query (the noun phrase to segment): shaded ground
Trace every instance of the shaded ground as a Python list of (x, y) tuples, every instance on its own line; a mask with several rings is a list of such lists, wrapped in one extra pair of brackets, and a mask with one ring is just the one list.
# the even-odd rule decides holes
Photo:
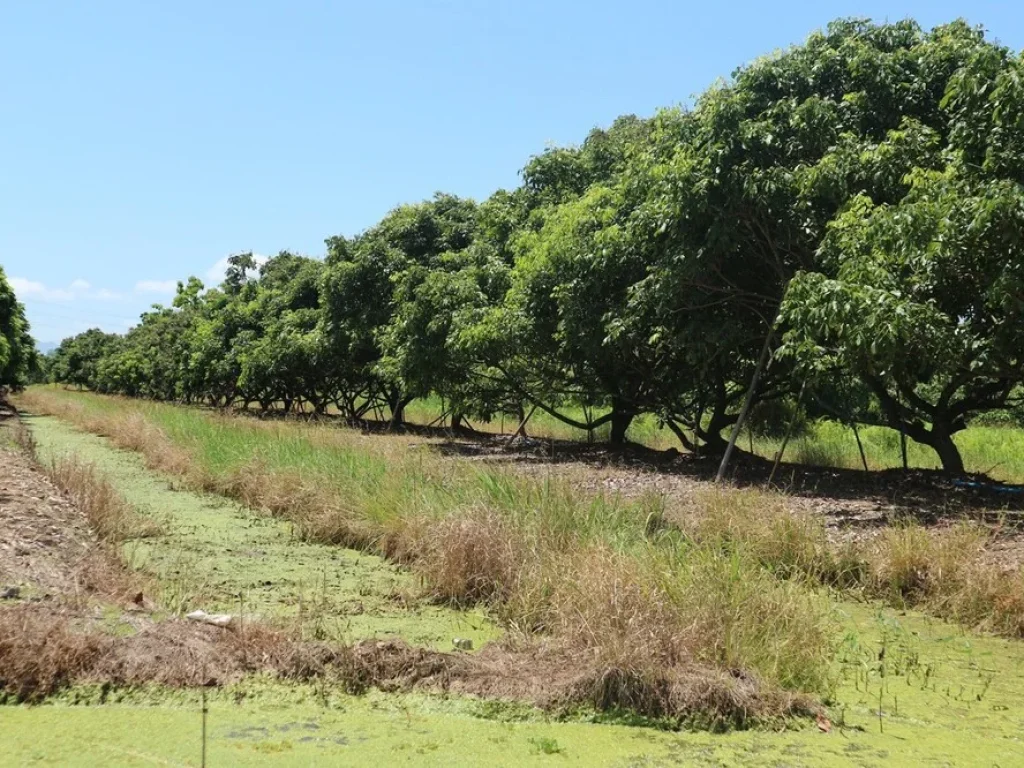
[[(1009, 568), (1024, 566), (1024, 494), (1008, 492), (1009, 487), (976, 476), (977, 487), (961, 487), (940, 472), (929, 470), (890, 470), (871, 472), (781, 463), (770, 487), (783, 494), (792, 510), (823, 515), (833, 540), (867, 539), (885, 527), (908, 517), (928, 526), (941, 526), (967, 519), (989, 524), (997, 534), (985, 556)], [(716, 457), (703, 458), (674, 451), (656, 451), (633, 444), (617, 450), (607, 445), (521, 439), (510, 444), (508, 438), (461, 432), (458, 436), (442, 433), (443, 441), (432, 446), (448, 457), (507, 466), (523, 474), (561, 477), (586, 492), (614, 493), (630, 498), (650, 493), (665, 496), (669, 516), (687, 514), (697, 495), (712, 488), (719, 463)], [(727, 476), (734, 487), (766, 489), (773, 463), (743, 452), (734, 458)]]

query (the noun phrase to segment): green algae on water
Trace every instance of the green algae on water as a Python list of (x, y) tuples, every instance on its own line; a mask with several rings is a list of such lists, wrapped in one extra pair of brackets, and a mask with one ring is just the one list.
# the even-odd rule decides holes
[(164, 586), (163, 603), (178, 611), (201, 609), (272, 619), (298, 619), (318, 639), (354, 640), (379, 637), (399, 637), (412, 644), (450, 650), (455, 637), (469, 638), (476, 648), (499, 635), (499, 629), (480, 611), (461, 611), (414, 599), (418, 586), (413, 575), (374, 555), (338, 547), (304, 542), (294, 535), (290, 523), (259, 515), (223, 497), (175, 489), (169, 478), (146, 468), (140, 455), (114, 448), (104, 438), (81, 432), (53, 417), (29, 417), (28, 421), (44, 461), (67, 452), (95, 465), (139, 512), (160, 521), (164, 533), (124, 544), (124, 557), (133, 567), (156, 576)]

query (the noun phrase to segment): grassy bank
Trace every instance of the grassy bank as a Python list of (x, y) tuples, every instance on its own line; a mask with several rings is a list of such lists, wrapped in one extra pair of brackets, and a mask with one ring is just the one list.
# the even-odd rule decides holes
[[(605, 632), (608, 615), (580, 617), (574, 603), (594, 593), (579, 584), (602, 585), (604, 575), (643, 585), (641, 591), (677, 605), (691, 596), (680, 584), (721, 595), (726, 614), (735, 600), (757, 611), (756, 600), (730, 588), (728, 573), (770, 602), (762, 608), (774, 616), (771, 601), (807, 596), (804, 582), (851, 590), (904, 607), (919, 607), (967, 625), (1015, 637), (1024, 636), (1024, 574), (986, 564), (978, 557), (992, 534), (985, 528), (967, 524), (932, 531), (909, 523), (891, 528), (867, 545), (837, 548), (829, 544), (822, 519), (792, 514), (778, 494), (727, 491), (705, 493), (685, 515), (667, 514), (677, 526), (665, 526), (664, 500), (654, 494), (629, 503), (613, 495), (580, 496), (566, 484), (520, 477), (509, 471), (440, 459), (422, 440), (411, 445), (409, 436), (367, 435), (330, 426), (252, 420), (162, 404), (39, 388), (27, 392), (25, 402), (34, 408), (56, 412), (94, 432), (110, 434), (119, 444), (142, 452), (156, 465), (187, 478), (192, 485), (222, 493), (291, 520), (308, 540), (367, 548), (415, 568), (435, 598), (457, 605), (484, 604), (513, 632), (565, 630), (571, 636), (591, 625)], [(708, 658), (733, 666), (752, 657), (776, 679), (795, 684), (781, 664), (758, 657), (765, 651), (757, 633), (746, 635), (740, 619), (735, 627), (713, 629), (726, 639)], [(691, 626), (707, 627), (707, 617), (687, 614), (676, 617)], [(664, 618), (651, 616), (617, 625), (616, 632)], [(822, 654), (825, 631), (812, 632)], [(782, 599), (778, 589), (798, 591)], [(821, 628), (821, 610), (811, 625)], [(740, 558), (738, 574), (731, 558)]]
[(427, 595), (438, 602), (463, 607), (481, 605), (505, 627), (513, 642), (555, 644), (583, 660), (578, 677), (579, 694), (607, 709), (623, 707), (655, 715), (702, 712), (731, 722), (808, 706), (796, 693), (828, 694), (831, 655), (837, 639), (827, 600), (798, 582), (778, 578), (742, 550), (702, 544), (660, 524), (662, 510), (656, 498), (632, 505), (612, 496), (582, 497), (558, 482), (537, 482), (505, 472), (444, 460), (427, 450), (410, 450), (407, 437), (377, 438), (335, 428), (253, 421), (162, 405), (51, 391), (31, 391), (20, 402), (31, 410), (55, 414), (143, 454), (150, 465), (175, 475), (191, 486), (227, 495), (290, 521), (304, 540), (359, 547), (407, 565), (421, 578)]
[[(913, 613), (901, 615), (847, 602), (833, 602), (829, 617), (836, 627), (825, 668), (825, 691), (831, 705), (832, 734), (823, 734), (813, 722), (781, 731), (746, 731), (720, 736), (698, 733), (671, 734), (578, 722), (580, 717), (604, 721), (608, 716), (576, 710), (567, 722), (554, 722), (543, 711), (459, 698), (373, 692), (357, 699), (338, 689), (249, 679), (210, 693), (210, 756), (234, 764), (386, 761), (422, 764), (520, 764), (531, 761), (559, 764), (730, 764), (855, 765), (890, 762), (1011, 763), (1020, 746), (1018, 693), (1024, 678), (1024, 653), (1018, 643), (968, 635), (949, 625)], [(0, 733), (0, 747), (17, 762), (32, 760), (44, 764), (92, 764), (100, 756), (125, 764), (172, 760), (188, 763), (198, 751), (198, 692), (159, 689), (99, 691), (75, 687), (35, 709), (7, 709), (3, 720), (19, 726)], [(110, 450), (108, 440), (75, 431), (56, 419), (29, 419), (41, 445), (86, 459), (147, 516), (163, 521), (161, 532), (142, 541), (154, 544), (154, 555), (196, 535), (208, 541), (208, 555), (188, 561), (190, 572), (251, 546), (246, 537), (261, 538), (266, 528), (279, 529), (294, 561), (306, 548), (330, 575), (345, 561), (339, 548), (297, 541), (286, 533), (291, 523), (257, 518), (223, 500), (168, 489), (168, 476), (144, 468), (138, 455)], [(742, 573), (756, 567), (778, 580), (801, 580), (835, 565), (818, 547), (817, 529), (791, 517), (788, 527), (770, 498), (755, 493), (702, 498), (700, 512), (682, 535), (702, 542), (699, 552), (727, 551)], [(643, 514), (647, 537), (666, 541), (659, 506), (651, 499), (641, 506), (621, 508)], [(234, 589), (258, 575), (262, 558), (249, 557), (228, 570), (226, 588)], [(122, 414), (137, 405), (97, 398), (96, 410)], [(344, 603), (360, 583), (332, 583), (329, 592)], [(377, 439), (348, 434), (365, 450), (374, 450)], [(275, 581), (260, 597), (287, 591), (287, 582)], [(141, 728), (161, 735), (140, 745), (135, 736)], [(521, 642), (562, 634), (523, 631)], [(640, 553), (624, 538), (620, 554)], [(741, 611), (764, 604), (738, 602), (733, 609)], [(629, 596), (625, 578), (613, 594)], [(409, 452), (407, 437), (390, 449)], [(177, 503), (199, 504), (185, 515)], [(706, 674), (685, 678), (690, 682), (707, 680)], [(103, 707), (66, 706), (101, 702)], [(51, 737), (57, 722), (61, 738)]]
[[(842, 606), (841, 617), (846, 635), (834, 665), (837, 701), (831, 734), (822, 733), (814, 723), (783, 729), (735, 731), (726, 734), (672, 732), (610, 724), (598, 717), (555, 719), (538, 710), (458, 697), (370, 692), (358, 698), (314, 685), (289, 685), (258, 679), (208, 690), (208, 763), (238, 765), (478, 765), (684, 765), (709, 766), (1014, 765), (1021, 751), (1019, 691), (1024, 684), (1024, 651), (1019, 643), (964, 635), (951, 626), (912, 614), (875, 613), (861, 606)], [(13, 765), (199, 765), (200, 692), (153, 687), (108, 691), (95, 686), (73, 688), (37, 707), (6, 707), (1, 711), (0, 750)]]
[[(54, 417), (27, 417), (42, 464), (56, 468), (58, 478), (86, 476), (100, 478), (100, 483), (66, 486), (84, 511), (104, 509), (107, 514), (93, 515), (100, 528), (115, 531), (123, 561), (150, 578), (161, 604), (178, 613), (198, 608), (299, 625), (306, 637), (344, 642), (396, 636), (417, 645), (449, 650), (452, 637), (467, 637), (478, 646), (500, 634), (480, 611), (463, 611), (414, 599), (419, 586), (409, 573), (372, 554), (306, 541), (294, 535), (292, 523), (255, 514), (236, 502), (215, 496), (171, 488), (166, 478), (148, 471), (140, 454), (115, 450), (105, 439), (78, 430)], [(111, 498), (115, 487), (119, 503), (98, 504), (98, 489)]]
[[(695, 697), (693, 679), (704, 679), (701, 690), (728, 690), (723, 707), (730, 711), (742, 698), (716, 670), (743, 669), (770, 689), (828, 694), (828, 665), (836, 642), (827, 602), (811, 588), (815, 583), (853, 590), (1012, 636), (1024, 634), (1024, 578), (983, 565), (978, 556), (988, 536), (982, 528), (963, 526), (935, 532), (912, 526), (893, 528), (868, 548), (835, 549), (828, 544), (822, 520), (790, 514), (780, 497), (755, 493), (707, 493), (684, 525), (666, 526), (662, 499), (652, 496), (630, 503), (613, 496), (582, 497), (567, 486), (439, 458), (422, 443), (411, 449), (408, 436), (368, 436), (335, 427), (250, 420), (165, 405), (36, 389), (22, 401), (31, 409), (55, 413), (145, 455), (150, 464), (183, 478), (191, 486), (228, 495), (290, 521), (305, 540), (359, 547), (412, 567), (432, 599), (455, 606), (484, 606), (511, 634), (532, 643), (540, 637), (588, 653), (590, 697), (608, 707), (627, 706), (654, 713), (692, 711), (710, 703)], [(761, 705), (787, 708), (793, 701), (769, 697)]]

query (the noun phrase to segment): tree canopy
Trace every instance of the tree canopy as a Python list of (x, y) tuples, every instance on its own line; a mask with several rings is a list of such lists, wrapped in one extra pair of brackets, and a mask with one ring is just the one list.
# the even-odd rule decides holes
[(164, 399), (323, 413), (331, 407), (352, 420), (376, 413), (398, 424), (412, 399), (433, 395), (442, 398), (452, 423), (539, 408), (583, 430), (607, 429), (611, 441), (621, 443), (638, 414), (653, 414), (689, 448), (720, 452), (743, 404), (791, 400), (807, 388), (819, 404), (846, 392), (842, 418), (879, 422), (935, 449), (947, 471), (964, 471), (953, 437), (973, 416), (1011, 405), (1024, 377), (1024, 335), (1019, 332), (1024, 291), (1024, 60), (960, 20), (926, 31), (910, 20), (885, 25), (854, 19), (834, 22), (802, 44), (755, 61), (701, 95), (690, 109), (666, 109), (647, 119), (629, 115), (589, 134), (579, 146), (551, 147), (527, 161), (518, 188), (498, 191), (480, 203), (448, 194), (397, 207), (361, 234), (327, 238), (324, 260), (282, 252), (259, 267), (251, 252), (233, 255), (223, 283), (207, 289), (195, 278), (182, 282), (172, 307), (155, 307), (121, 338), (92, 331), (63, 343), (50, 368), (55, 380), (99, 390)]
[(35, 344), (29, 333), (29, 325), (25, 316), (24, 306), (19, 302), (1, 266), (0, 268), (0, 388), (18, 389), (25, 385), (37, 364)]

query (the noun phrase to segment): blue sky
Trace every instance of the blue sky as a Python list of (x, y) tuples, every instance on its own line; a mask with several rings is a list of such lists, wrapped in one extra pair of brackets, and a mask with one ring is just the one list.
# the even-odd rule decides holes
[(833, 18), (850, 15), (893, 20), (912, 16), (928, 27), (962, 16), (1013, 48), (1024, 48), (1024, 5), (1009, 1), (743, 2), (460, 0), (349, 2), (193, 2), (0, 0), (0, 260), (26, 307), (37, 340), (54, 342), (92, 326), (123, 332), (150, 303), (169, 301), (175, 281), (191, 274), (216, 282), (223, 258), (242, 249), (268, 254), (284, 248), (321, 256), (325, 236), (358, 233), (399, 203), (421, 199), (439, 190), (482, 199), (499, 187), (514, 186), (524, 161), (550, 143), (574, 143), (624, 112), (648, 116), (659, 107), (683, 103), (748, 60), (801, 40)]

